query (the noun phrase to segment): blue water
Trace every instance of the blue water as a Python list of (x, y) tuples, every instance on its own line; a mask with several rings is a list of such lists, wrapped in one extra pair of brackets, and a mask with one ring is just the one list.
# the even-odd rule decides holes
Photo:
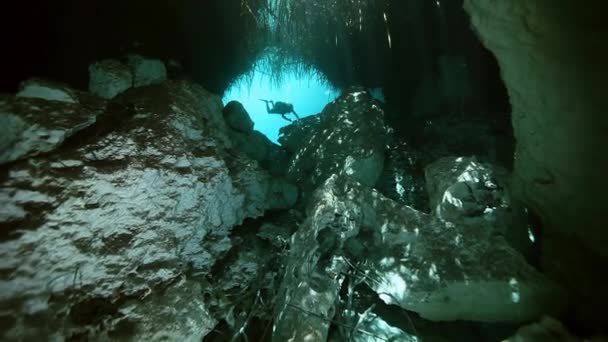
[[(267, 113), (265, 105), (260, 99), (288, 102), (294, 104), (294, 109), (301, 118), (320, 113), (326, 104), (334, 100), (339, 94), (338, 90), (333, 89), (323, 82), (313, 73), (302, 75), (296, 75), (296, 71), (288, 70), (282, 75), (281, 80), (278, 84), (269, 78), (265, 64), (265, 56), (254, 67), (252, 78), (248, 78), (249, 75), (245, 75), (235, 81), (232, 87), (225, 92), (223, 98), (224, 105), (233, 100), (241, 102), (248, 112), (255, 124), (254, 128), (264, 134), (273, 142), (277, 142), (279, 129), (289, 123), (279, 115)], [(294, 120), (295, 116), (288, 113), (287, 117)]]

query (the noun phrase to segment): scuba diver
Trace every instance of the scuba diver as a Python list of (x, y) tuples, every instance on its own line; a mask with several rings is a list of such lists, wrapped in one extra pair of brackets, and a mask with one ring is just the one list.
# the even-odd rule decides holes
[(278, 101), (279, 102), (275, 102), (270, 100), (259, 99), (264, 102), (265, 102), (267, 111), (270, 114), (279, 114), (286, 120), (291, 122), (293, 121), (284, 115), (291, 113), (295, 115), (298, 120), (300, 119), (297, 113), (295, 112), (292, 104)]

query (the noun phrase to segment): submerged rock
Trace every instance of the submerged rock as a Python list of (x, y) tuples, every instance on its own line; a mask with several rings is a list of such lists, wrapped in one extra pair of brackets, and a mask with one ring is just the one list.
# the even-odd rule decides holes
[(383, 169), (386, 147), (388, 140), (388, 129), (385, 125), (383, 111), (370, 94), (359, 88), (351, 88), (335, 101), (326, 106), (318, 119), (309, 119), (302, 124), (299, 123), (301, 120), (282, 130), (283, 136), (280, 141), (287, 144), (289, 150), (294, 150), (287, 174), (287, 178), (299, 184), (308, 192), (313, 190), (333, 174), (344, 174), (370, 187), (375, 185)]
[(385, 196), (391, 199), (425, 212), (429, 212), (429, 203), (419, 152), (404, 141), (397, 140), (392, 142), (386, 152), (386, 156), (383, 171), (375, 187), (379, 191)]
[(492, 235), (503, 235), (511, 245), (525, 255), (529, 255), (531, 248), (528, 229), (528, 218), (524, 207), (516, 201), (512, 200), (507, 186), (508, 182), (508, 172), (502, 168), (478, 162), (475, 157), (447, 157), (438, 160), (425, 168), (425, 177), (433, 215), (448, 226), (473, 227), (477, 228), (486, 227), (479, 232), (484, 232), (486, 238)]
[(312, 135), (317, 131), (321, 121), (321, 115), (311, 115), (298, 120), (291, 124), (283, 127), (280, 130), (280, 134), (278, 141), (281, 145), (291, 153), (297, 153), (305, 141), (309, 141)]
[(96, 63), (89, 66), (89, 86), (88, 88), (91, 93), (105, 99), (111, 99), (133, 86), (133, 75), (129, 67), (117, 60), (111, 59), (107, 59)]
[(224, 118), (228, 126), (233, 129), (240, 132), (247, 133), (251, 133), (253, 130), (254, 124), (249, 115), (245, 109), (242, 104), (237, 101), (231, 101), (224, 107), (223, 112)]
[[(81, 93), (81, 100), (75, 100), (76, 92), (66, 88), (58, 90), (47, 84), (43, 86), (32, 81), (26, 84), (18, 96), (0, 96), (0, 164), (6, 163), (54, 150), (70, 137), (95, 123), (96, 117), (102, 113), (105, 108), (105, 102)], [(63, 95), (67, 95), (70, 90), (70, 101), (66, 101)]]
[(259, 162), (261, 166), (274, 176), (283, 177), (285, 174), (289, 160), (288, 152), (281, 146), (275, 144), (262, 133), (253, 129), (254, 124), (242, 104), (236, 101), (230, 101), (223, 110), (224, 118), (229, 129), (228, 133), (235, 149), (243, 153), (250, 158)]
[(262, 132), (254, 130), (249, 133), (244, 133), (233, 130), (229, 132), (230, 136), (235, 148), (254, 160), (261, 162), (266, 161), (269, 157), (270, 148), (274, 145)]
[[(441, 222), (426, 214), (388, 199), (377, 192), (347, 177), (333, 175), (314, 194), (310, 202), (307, 220), (294, 235), (276, 314), (275, 337), (279, 340), (286, 336), (319, 336), (320, 341), (327, 332), (327, 324), (332, 318), (343, 272), (350, 269), (359, 275), (361, 281), (375, 291), (384, 302), (418, 313), (422, 318), (437, 321), (523, 322), (538, 317), (542, 314), (559, 312), (563, 308), (564, 294), (558, 286), (548, 280), (526, 263), (525, 259), (500, 236), (487, 237), (482, 231), (487, 227), (455, 226), (447, 227)], [(306, 313), (306, 324), (301, 324), (302, 312)]]
[[(186, 82), (169, 82), (153, 86), (134, 89), (115, 99), (90, 129), (70, 138), (51, 154), (13, 163), (3, 175), (0, 191), (0, 224), (3, 240), (0, 244), (0, 313), (12, 324), (2, 331), (2, 340), (37, 340), (79, 338), (94, 340), (201, 340), (217, 322), (203, 304), (200, 284), (191, 281), (192, 274), (207, 275), (215, 262), (229, 251), (232, 245), (229, 233), (246, 218), (258, 217), (267, 209), (288, 207), (293, 201), (293, 188), (286, 184), (275, 182), (251, 160), (223, 152), (221, 140), (225, 135), (214, 120), (222, 115), (216, 99), (199, 86)], [(73, 104), (35, 99), (16, 98), (9, 103), (19, 108), (37, 101), (66, 115)], [(47, 120), (46, 116), (38, 115), (34, 120)]]
[(159, 59), (146, 58), (139, 55), (129, 55), (127, 59), (133, 76), (133, 86), (138, 87), (157, 84), (167, 80), (167, 71), (164, 62)]

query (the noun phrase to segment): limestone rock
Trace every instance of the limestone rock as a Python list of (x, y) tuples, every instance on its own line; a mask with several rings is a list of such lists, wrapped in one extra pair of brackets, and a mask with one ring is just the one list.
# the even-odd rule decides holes
[(118, 61), (113, 59), (107, 59), (93, 64), (89, 66), (89, 91), (94, 94), (105, 99), (111, 99), (133, 86), (133, 76), (129, 67)]
[(250, 158), (259, 162), (267, 160), (270, 149), (273, 144), (265, 135), (255, 130), (248, 134), (232, 130), (229, 134), (235, 149), (239, 150)]
[(161, 83), (167, 79), (167, 71), (164, 62), (159, 59), (152, 59), (137, 55), (128, 55), (128, 61), (133, 77), (133, 86), (138, 87)]
[(285, 126), (280, 129), (280, 134), (278, 141), (282, 147), (286, 149), (291, 153), (296, 153), (310, 138), (318, 128), (321, 121), (321, 115), (312, 115), (310, 116), (304, 117), (296, 121), (289, 125)]
[(226, 123), (229, 127), (237, 131), (245, 133), (251, 133), (253, 130), (254, 124), (249, 115), (245, 109), (242, 104), (236, 101), (230, 101), (224, 108), (223, 112)]
[[(541, 219), (547, 238), (543, 243), (543, 250), (554, 250), (550, 255), (542, 256), (544, 269), (575, 293), (581, 325), (604, 329), (608, 324), (608, 296), (604, 290), (605, 272), (597, 272), (608, 260), (606, 225), (608, 214), (605, 197), (608, 192), (608, 155), (602, 147), (608, 145), (605, 82), (608, 72), (606, 40), (605, 2), (593, 1), (584, 6), (575, 1), (556, 2), (548, 0), (530, 2), (525, 0), (503, 1), (465, 0), (464, 6), (481, 41), (496, 57), (510, 99), (516, 146), (513, 176), (513, 192)], [(568, 253), (563, 252), (563, 246), (568, 246)]]
[(262, 161), (261, 164), (271, 175), (278, 177), (284, 177), (286, 171), (289, 164), (290, 157), (288, 152), (282, 147), (273, 143), (269, 148), (267, 153), (266, 160)]
[[(35, 88), (31, 82), (32, 87), (25, 87), (21, 96), (0, 96), (0, 164), (6, 163), (54, 150), (70, 137), (95, 123), (97, 117), (105, 108), (105, 102), (83, 96), (83, 103), (49, 100), (38, 98), (43, 93), (35, 92), (43, 88), (39, 87)], [(60, 93), (53, 93), (53, 97)], [(52, 94), (47, 92), (45, 96)]]
[[(348, 341), (359, 342), (393, 341), (410, 342), (415, 342), (419, 341), (419, 337), (407, 333), (397, 327), (395, 327), (390, 324), (380, 316), (371, 311), (367, 311), (362, 313), (349, 311), (344, 313), (344, 316), (348, 317), (350, 326), (357, 327), (357, 329), (352, 329)], [(342, 341), (342, 339), (327, 340), (329, 341), (334, 342)]]
[(418, 153), (418, 148), (414, 148), (406, 142), (396, 138), (389, 146), (386, 152), (386, 156), (383, 170), (379, 180), (376, 185), (375, 188), (385, 196), (391, 199), (425, 212), (429, 212), (429, 203), (424, 176), (420, 170), (422, 169), (420, 153)]
[[(417, 313), (424, 318), (437, 321), (465, 320), (487, 322), (521, 322), (538, 317), (545, 312), (558, 312), (563, 309), (563, 293), (561, 289), (529, 266), (521, 255), (507, 244), (502, 236), (486, 237), (482, 232), (485, 227), (445, 227), (429, 215), (399, 204), (347, 177), (333, 175), (314, 194), (308, 211), (309, 217), (294, 235), (293, 240), (299, 242), (291, 248), (284, 282), (290, 290), (283, 292), (289, 303), (330, 319), (328, 303), (323, 303), (314, 309), (305, 305), (309, 303), (335, 299), (340, 267), (353, 267), (363, 275), (362, 280), (386, 302)], [(287, 303), (279, 309), (277, 327), (287, 324), (281, 321), (294, 319), (297, 310), (292, 312)], [(323, 332), (322, 326), (317, 323), (315, 331)]]
[[(233, 227), (247, 218), (258, 217), (273, 204), (282, 208), (288, 205), (277, 198), (292, 201), (287, 188), (278, 191), (271, 183), (271, 177), (250, 160), (225, 154), (218, 141), (224, 134), (208, 123), (208, 118), (222, 115), (220, 106), (215, 114), (203, 112), (215, 98), (205, 99), (208, 93), (199, 86), (186, 82), (171, 82), (163, 84), (132, 89), (113, 101), (104, 115), (91, 127), (100, 128), (72, 138), (51, 154), (13, 163), (7, 169), (0, 187), (0, 227), (3, 231), (0, 246), (0, 312), (6, 323), (0, 337), (4, 340), (36, 340), (82, 338), (93, 340), (200, 340), (217, 322), (204, 305), (200, 285), (190, 280), (194, 274), (207, 275), (218, 259), (227, 254), (232, 245), (229, 235)], [(45, 101), (60, 106), (54, 110), (61, 111), (75, 105), (52, 101)], [(17, 98), (15, 106), (22, 105), (22, 101), (44, 100)], [(37, 115), (36, 120), (46, 120), (45, 116)]]
[(475, 157), (447, 157), (438, 160), (425, 168), (425, 176), (432, 212), (437, 218), (448, 226), (456, 225), (465, 226), (487, 227), (483, 230), (487, 235), (499, 234), (505, 237), (510, 244), (525, 255), (529, 255), (532, 245), (529, 238), (528, 225), (528, 219), (524, 207), (516, 201), (512, 200), (508, 187), (508, 172), (502, 168), (478, 162)]
[[(307, 138), (299, 144), (299, 148), (292, 157), (287, 174), (287, 178), (299, 184), (307, 191), (311, 191), (333, 174), (345, 174), (370, 187), (375, 185), (383, 169), (386, 147), (388, 140), (388, 130), (384, 122), (384, 113), (370, 94), (360, 88), (351, 88), (335, 101), (327, 105), (319, 117), (319, 122), (312, 132), (301, 132), (299, 136)], [(283, 130), (284, 134), (299, 127), (297, 122), (292, 129)], [(287, 141), (291, 138), (283, 138), (283, 142)]]
[(20, 90), (17, 94), (17, 97), (32, 98), (37, 98), (52, 101), (56, 101), (70, 103), (77, 103), (78, 99), (74, 91), (65, 85), (55, 82), (39, 79), (29, 79), (21, 84)]

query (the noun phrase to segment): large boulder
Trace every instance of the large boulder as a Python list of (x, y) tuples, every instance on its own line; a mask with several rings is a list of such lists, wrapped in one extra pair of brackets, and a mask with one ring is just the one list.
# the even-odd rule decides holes
[(237, 101), (231, 101), (224, 107), (223, 112), (224, 118), (228, 126), (233, 129), (240, 132), (245, 133), (251, 133), (253, 130), (254, 124), (249, 115), (245, 109), (242, 104)]
[[(333, 174), (344, 174), (370, 187), (374, 186), (380, 177), (383, 167), (389, 131), (384, 122), (384, 112), (370, 94), (361, 88), (353, 87), (344, 92), (342, 96), (325, 107), (312, 131), (303, 126), (304, 131), (296, 135), (303, 138), (293, 155), (287, 173), (287, 178), (298, 183), (307, 191), (312, 191)], [(296, 122), (288, 129), (283, 130), (284, 136), (281, 141), (286, 142), (290, 140), (288, 136), (297, 136), (293, 133), (286, 134), (291, 130), (298, 129), (300, 125)]]
[(294, 234), (275, 316), (275, 338), (279, 340), (286, 336), (296, 336), (298, 340), (310, 335), (322, 341), (335, 312), (334, 306), (346, 269), (355, 270), (361, 281), (378, 294), (384, 302), (417, 313), (424, 318), (437, 321), (524, 322), (538, 317), (544, 313), (557, 313), (563, 309), (564, 294), (559, 286), (550, 281), (526, 263), (525, 259), (499, 235), (489, 237), (482, 232), (486, 227), (458, 226), (446, 227), (443, 223), (426, 214), (388, 199), (377, 192), (345, 176), (333, 175), (314, 194), (310, 202), (307, 219)]
[(101, 114), (105, 108), (105, 102), (88, 95), (77, 92), (65, 87), (57, 88), (47, 83), (42, 84), (36, 81), (26, 82), (18, 96), (0, 96), (0, 164), (6, 163), (54, 150), (67, 139), (86, 128), (94, 124), (97, 116)]
[(133, 86), (133, 75), (130, 68), (117, 60), (111, 59), (107, 59), (95, 63), (89, 66), (89, 84), (88, 88), (90, 92), (105, 99), (111, 99)]
[[(224, 136), (208, 118), (221, 116), (221, 107), (212, 105), (217, 99), (199, 86), (186, 82), (172, 82), (129, 90), (112, 102), (91, 128), (70, 138), (51, 153), (10, 164), (3, 176), (0, 191), (0, 227), (3, 231), (0, 246), (0, 311), (3, 326), (0, 339), (9, 341), (16, 340), (201, 340), (218, 322), (206, 307), (200, 282), (191, 280), (193, 276), (203, 277), (211, 272), (212, 266), (231, 249), (230, 230), (245, 219), (261, 216), (267, 209), (287, 207), (293, 201), (293, 189), (275, 182), (251, 160), (225, 153), (218, 140)], [(11, 99), (13, 106), (23, 106), (22, 102), (42, 99)], [(66, 103), (52, 102), (55, 111), (65, 111)], [(45, 122), (47, 116), (39, 115), (31, 120)], [(204, 112), (213, 107), (218, 113)]]
[(159, 59), (148, 58), (138, 55), (129, 55), (127, 58), (133, 77), (133, 86), (138, 87), (161, 83), (167, 79), (167, 72), (166, 67), (163, 61)]

